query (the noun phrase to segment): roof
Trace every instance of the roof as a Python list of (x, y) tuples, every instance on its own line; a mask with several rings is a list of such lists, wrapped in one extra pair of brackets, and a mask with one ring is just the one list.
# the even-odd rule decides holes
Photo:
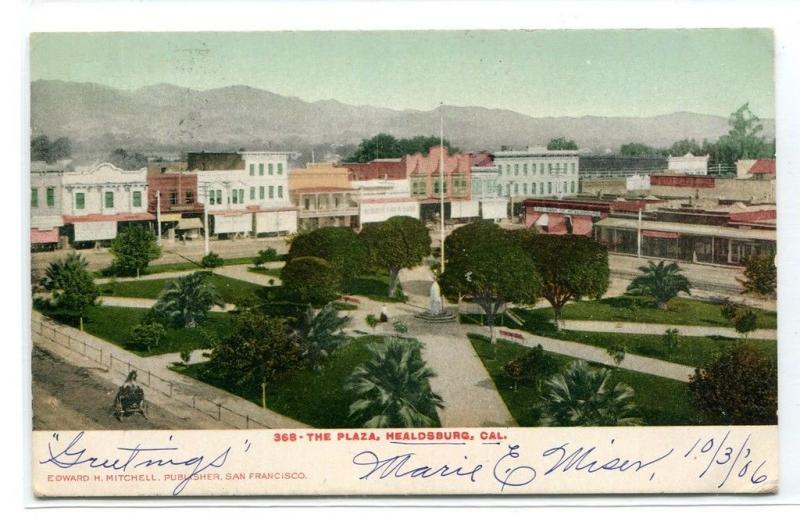
[(291, 189), (291, 192), (296, 193), (320, 193), (343, 192), (350, 192), (358, 190), (353, 188), (339, 187), (306, 187), (304, 188)]
[(751, 167), (749, 170), (749, 173), (754, 174), (765, 174), (776, 175), (776, 163), (775, 159), (758, 159)]
[[(641, 230), (648, 230), (666, 232), (672, 232), (687, 235), (699, 235), (738, 239), (754, 239), (768, 241), (776, 241), (776, 234), (775, 230), (755, 229), (744, 229), (740, 228), (710, 225), (700, 225), (684, 223), (653, 221), (641, 221)], [(634, 219), (627, 219), (610, 217), (595, 223), (595, 227), (603, 227), (633, 230), (638, 229), (638, 221)]]
[(107, 214), (92, 214), (80, 216), (73, 216), (65, 215), (63, 219), (65, 223), (86, 223), (90, 222), (127, 221), (148, 221), (155, 220), (155, 216), (146, 212), (144, 213), (129, 213)]
[(492, 154), (486, 151), (482, 151), (467, 154), (470, 158), (472, 168), (473, 167), (490, 167), (494, 166), (494, 158)]

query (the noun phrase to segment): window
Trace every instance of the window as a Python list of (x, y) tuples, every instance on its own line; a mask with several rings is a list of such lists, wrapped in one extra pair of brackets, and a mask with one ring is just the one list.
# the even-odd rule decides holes
[(263, 176), (264, 174), (264, 165), (263, 163), (259, 163), (259, 176)]
[(571, 193), (575, 193), (575, 182), (574, 179), (571, 183)]
[(455, 195), (461, 195), (466, 194), (467, 189), (467, 185), (466, 176), (462, 174), (458, 175), (454, 175), (452, 178), (453, 186), (453, 191)]
[(106, 191), (104, 194), (105, 200), (105, 208), (114, 208), (114, 193), (110, 191)]
[(482, 184), (481, 180), (473, 179), (472, 186), (472, 191), (473, 195), (480, 195), (481, 193), (481, 188)]
[(540, 174), (544, 174), (545, 170), (545, 168), (544, 163), (540, 163), (539, 166), (539, 170)]
[(254, 176), (255, 174), (255, 165), (251, 163), (250, 165), (249, 163), (249, 174), (250, 176)]
[(215, 195), (215, 191), (210, 191), (210, 196), (208, 197), (208, 201), (209, 205), (214, 205), (216, 204)]
[(283, 165), (282, 163), (278, 163), (277, 166), (277, 174), (280, 175), (282, 174), (283, 170)]
[(132, 194), (132, 206), (138, 208), (142, 206), (142, 195), (141, 191), (134, 191)]
[(250, 200), (255, 200), (256, 196), (256, 191), (255, 187), (250, 187)]
[(185, 203), (188, 204), (194, 204), (194, 192), (192, 191), (186, 191), (185, 194)]
[(306, 197), (304, 200), (305, 204), (305, 210), (310, 210), (310, 198)]
[(527, 195), (527, 184), (522, 184), (523, 190), (523, 195)]
[[(446, 179), (442, 185), (442, 182), (441, 184), (439, 179), (435, 179), (433, 185), (433, 192), (435, 195), (442, 194), (447, 194), (447, 183)], [(440, 186), (443, 186), (443, 190), (441, 192), (440, 190)]]
[(427, 196), (427, 180), (424, 178), (417, 178), (412, 181), (412, 196)]
[(551, 174), (552, 174), (553, 166), (552, 168), (553, 164), (552, 163), (548, 163), (548, 173)]
[(264, 186), (260, 186), (259, 189), (259, 199), (262, 200), (265, 198), (265, 188)]
[(515, 183), (514, 186), (514, 195), (518, 195), (519, 193), (519, 187), (517, 183)]
[(222, 205), (222, 191), (220, 190), (216, 190), (216, 201), (217, 205)]
[(283, 186), (278, 186), (278, 197), (279, 199), (283, 199)]
[(528, 173), (528, 164), (526, 163), (524, 164), (523, 165), (523, 171), (524, 175), (527, 175)]
[(78, 209), (85, 209), (85, 193), (79, 192), (75, 194), (75, 208)]
[(514, 166), (514, 170), (515, 176), (518, 176), (519, 174), (519, 164), (515, 164)]
[(575, 172), (575, 164), (574, 162), (570, 164), (570, 171), (573, 175)]
[(178, 199), (178, 195), (177, 191), (171, 191), (169, 194), (169, 203), (172, 205), (176, 205), (179, 203)]
[(536, 195), (537, 191), (536, 187), (536, 183), (532, 183), (531, 186), (531, 193), (532, 195)]
[(551, 182), (547, 182), (547, 192), (548, 194), (552, 194), (552, 184)]
[(563, 191), (561, 192), (566, 193), (567, 191), (567, 183), (565, 180), (563, 183)]
[(269, 175), (273, 175), (273, 165), (274, 164), (270, 163), (268, 165), (268, 171)]
[(237, 189), (233, 189), (232, 192), (232, 203), (234, 204), (238, 204), (238, 191)]
[(55, 188), (53, 187), (47, 187), (46, 190), (46, 199), (47, 207), (51, 207), (50, 208), (54, 207), (55, 203)]
[(274, 186), (269, 186), (269, 199), (274, 199)]
[(31, 207), (33, 208), (37, 208), (38, 206), (38, 188), (31, 188)]

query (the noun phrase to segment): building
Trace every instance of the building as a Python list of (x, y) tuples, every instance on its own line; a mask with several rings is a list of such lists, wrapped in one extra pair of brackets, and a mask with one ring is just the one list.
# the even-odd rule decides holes
[(411, 185), (407, 170), (405, 157), (393, 159), (380, 159), (365, 163), (345, 163), (339, 164), (350, 172), (351, 186), (357, 190), (359, 199), (359, 224), (384, 221), (394, 216), (406, 216), (420, 219), (420, 201), (411, 197)]
[(308, 163), (305, 168), (291, 170), (289, 174), (289, 190), (291, 202), (298, 208), (298, 227), (305, 229), (314, 229), (327, 226), (344, 226), (357, 228), (359, 224), (360, 207), (358, 190), (351, 185), (351, 173), (347, 168), (328, 163)]
[(226, 238), (250, 234), (257, 235), (295, 232), (297, 228), (297, 208), (291, 204), (288, 186), (288, 152), (263, 152), (189, 153), (187, 169), (197, 177), (197, 188), (201, 203), (206, 204), (209, 217), (209, 233)]
[(481, 219), (496, 220), (508, 218), (508, 199), (499, 194), (498, 180), (500, 175), (500, 168), (494, 162), (494, 156), (488, 152), (470, 153), (471, 167), (472, 200), (479, 202)]
[[(444, 219), (466, 219), (479, 217), (480, 210), (478, 202), (471, 199), (471, 158), (469, 154), (462, 153), (450, 154), (448, 149), (433, 145), (426, 156), (420, 153), (405, 156), (404, 161), (411, 188), (411, 197), (420, 203), (420, 217), (424, 220), (437, 219), (440, 213), (442, 198), (444, 199)], [(440, 169), (443, 163), (444, 169)]]
[(761, 179), (773, 179), (776, 175), (776, 159), (758, 159), (749, 169), (748, 173), (754, 178)]
[(499, 167), (498, 186), (498, 194), (505, 197), (511, 201), (513, 214), (517, 216), (522, 209), (521, 205), (514, 206), (514, 204), (528, 198), (545, 198), (550, 197), (559, 198), (577, 194), (579, 190), (579, 173), (580, 169), (578, 152), (571, 150), (548, 150), (543, 147), (531, 147), (520, 151), (500, 151), (493, 153), (495, 165)]
[(203, 209), (198, 190), (197, 176), (186, 171), (186, 163), (168, 166), (160, 164), (152, 164), (148, 165), (147, 181), (148, 185), (148, 211), (155, 216), (163, 237), (167, 239), (195, 239), (201, 237), (203, 226), (202, 219)]
[(525, 213), (525, 224), (528, 228), (535, 227), (538, 232), (544, 234), (571, 234), (589, 236), (594, 236), (594, 225), (606, 218), (612, 213), (621, 214), (636, 214), (640, 211), (652, 210), (659, 205), (666, 202), (662, 200), (646, 199), (639, 199), (627, 200), (622, 198), (609, 200), (597, 199), (583, 199), (572, 198), (563, 200), (551, 199), (528, 199), (523, 202)]
[(59, 245), (61, 229), (64, 223), (62, 216), (63, 192), (63, 178), (64, 170), (62, 166), (40, 162), (33, 162), (31, 166), (31, 199), (30, 241), (32, 247), (38, 249), (54, 248)]
[(708, 175), (708, 167), (709, 155), (695, 156), (689, 152), (684, 155), (679, 157), (675, 157), (669, 156), (667, 169), (673, 173), (689, 175)]
[(149, 224), (156, 218), (148, 212), (147, 168), (127, 172), (109, 163), (103, 163), (87, 169), (62, 173), (61, 212), (65, 228), (63, 232), (72, 244), (100, 243), (115, 238), (119, 230), (129, 224)]
[(650, 194), (660, 198), (689, 198), (699, 200), (710, 200), (716, 202), (730, 202), (739, 201), (749, 205), (756, 204), (775, 204), (775, 176), (768, 174), (753, 174), (751, 178), (708, 176), (696, 176), (669, 174), (657, 174), (650, 176)]

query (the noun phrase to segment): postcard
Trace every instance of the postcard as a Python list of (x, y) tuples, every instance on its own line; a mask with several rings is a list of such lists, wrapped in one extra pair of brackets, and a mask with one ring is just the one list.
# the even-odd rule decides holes
[(468, 495), (684, 493), (772, 493), (778, 490), (776, 198), (774, 39), (770, 29), (627, 30), (33, 33), (30, 37), (30, 222), (31, 277), (32, 483), (36, 497), (147, 496)]

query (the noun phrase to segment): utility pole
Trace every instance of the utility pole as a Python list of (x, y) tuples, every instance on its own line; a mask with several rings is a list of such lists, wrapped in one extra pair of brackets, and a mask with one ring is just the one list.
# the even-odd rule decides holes
[(156, 190), (156, 208), (157, 230), (157, 240), (159, 247), (161, 244), (161, 237), (162, 239), (161, 230), (161, 217), (160, 190)]
[(642, 233), (642, 212), (641, 207), (638, 212), (637, 238), (637, 257), (641, 257)]
[(204, 221), (203, 220), (204, 227), (204, 255), (209, 255), (209, 234), (208, 211), (208, 205), (209, 201), (208, 196), (208, 186), (204, 186), (204, 203), (203, 213)]
[(444, 177), (444, 156), (443, 133), (443, 103), (440, 109), (440, 177), (440, 182), (439, 186), (440, 196), (440, 274), (444, 273), (445, 265), (445, 247), (444, 245), (445, 237), (444, 190), (445, 190)]

